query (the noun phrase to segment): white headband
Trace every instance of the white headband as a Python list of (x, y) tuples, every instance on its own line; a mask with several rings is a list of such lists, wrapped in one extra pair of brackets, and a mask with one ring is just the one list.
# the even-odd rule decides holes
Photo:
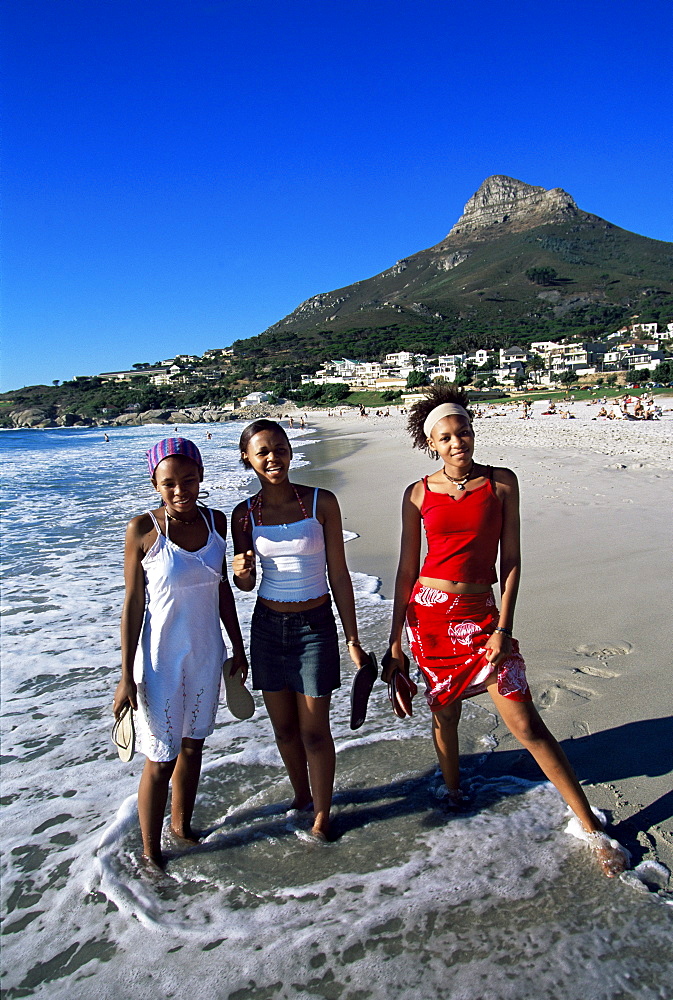
[(470, 415), (466, 409), (459, 404), (449, 402), (441, 404), (432, 409), (424, 422), (423, 427), (425, 436), (429, 438), (433, 428), (438, 421), (447, 416), (454, 415), (463, 416), (471, 423)]

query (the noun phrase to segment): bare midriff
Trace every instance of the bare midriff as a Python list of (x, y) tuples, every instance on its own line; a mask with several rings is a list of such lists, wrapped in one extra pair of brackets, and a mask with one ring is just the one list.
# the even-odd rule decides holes
[(328, 593), (317, 598), (304, 601), (294, 602), (279, 602), (258, 596), (257, 600), (272, 610), (281, 613), (304, 612), (320, 606), (331, 600)]
[(423, 585), (438, 590), (449, 593), (462, 594), (480, 594), (490, 592), (492, 586), (484, 584), (478, 584), (423, 577), (421, 576), (418, 581)]

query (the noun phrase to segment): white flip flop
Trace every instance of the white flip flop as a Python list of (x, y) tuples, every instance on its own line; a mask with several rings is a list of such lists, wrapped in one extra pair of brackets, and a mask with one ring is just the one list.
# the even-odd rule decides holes
[(119, 757), (123, 762), (128, 762), (132, 760), (135, 752), (135, 730), (133, 718), (133, 710), (128, 703), (122, 709), (119, 717), (115, 722), (112, 728), (111, 737), (113, 742), (117, 749)]
[(253, 697), (248, 690), (240, 681), (240, 671), (230, 675), (233, 658), (226, 659), (222, 667), (227, 707), (231, 714), (239, 720), (247, 720), (254, 714), (255, 706)]

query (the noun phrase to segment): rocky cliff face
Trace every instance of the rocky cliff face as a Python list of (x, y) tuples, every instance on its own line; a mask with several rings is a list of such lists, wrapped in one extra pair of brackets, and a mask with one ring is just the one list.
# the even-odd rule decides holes
[(581, 213), (572, 197), (560, 188), (546, 190), (503, 175), (493, 175), (485, 180), (474, 195), (466, 203), (463, 214), (450, 231), (447, 238), (472, 236), (495, 225), (507, 224), (510, 231), (519, 231), (546, 223), (566, 220), (587, 213)]

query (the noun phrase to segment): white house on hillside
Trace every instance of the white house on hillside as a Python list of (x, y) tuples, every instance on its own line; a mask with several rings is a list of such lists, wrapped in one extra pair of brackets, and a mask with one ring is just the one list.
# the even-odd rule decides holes
[(523, 365), (528, 359), (528, 352), (517, 346), (499, 350), (500, 367), (517, 362)]
[(248, 406), (257, 405), (268, 401), (271, 396), (267, 393), (259, 391), (255, 391), (250, 393), (241, 399), (241, 406)]

